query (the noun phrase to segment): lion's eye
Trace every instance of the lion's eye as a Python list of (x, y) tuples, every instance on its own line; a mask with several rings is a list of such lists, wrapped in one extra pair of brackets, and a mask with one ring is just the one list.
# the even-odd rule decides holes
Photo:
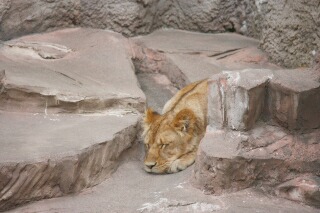
[(162, 149), (164, 149), (166, 146), (166, 144), (163, 144), (159, 147)]
[(145, 144), (146, 149), (148, 150), (149, 148), (149, 144)]

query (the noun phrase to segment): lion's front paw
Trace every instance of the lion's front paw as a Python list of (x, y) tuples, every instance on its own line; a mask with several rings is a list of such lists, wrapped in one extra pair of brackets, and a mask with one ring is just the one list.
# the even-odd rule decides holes
[(185, 169), (189, 166), (194, 163), (194, 159), (187, 159), (189, 160), (182, 159), (178, 159), (176, 160), (171, 164), (169, 173), (175, 173), (181, 171)]

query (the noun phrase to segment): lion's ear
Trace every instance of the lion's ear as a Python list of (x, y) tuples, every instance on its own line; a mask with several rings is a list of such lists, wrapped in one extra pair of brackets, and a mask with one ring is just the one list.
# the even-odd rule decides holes
[(192, 134), (193, 131), (196, 127), (196, 118), (193, 112), (189, 109), (183, 109), (177, 114), (173, 122), (174, 128), (178, 131), (183, 132), (187, 132)]
[(151, 108), (147, 108), (145, 112), (144, 122), (146, 125), (150, 125), (152, 123), (158, 118), (160, 117), (160, 113), (159, 115), (158, 113), (153, 111)]

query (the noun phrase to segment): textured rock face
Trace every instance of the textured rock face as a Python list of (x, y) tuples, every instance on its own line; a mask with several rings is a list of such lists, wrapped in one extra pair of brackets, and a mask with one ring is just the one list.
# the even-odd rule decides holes
[(117, 32), (122, 32), (123, 34), (130, 35), (149, 32), (152, 23), (154, 8), (153, 1), (140, 1), (128, 0), (124, 1), (104, 0), (87, 1), (77, 0), (58, 1), (54, 0), (43, 1), (39, 0), (24, 1), (22, 0), (6, 0), (0, 4), (0, 29), (1, 27), (0, 39), (5, 40), (22, 35), (60, 28), (76, 26), (82, 26), (98, 28), (103, 28), (111, 29)]
[[(206, 133), (200, 145), (194, 172), (195, 184), (202, 189), (212, 193), (220, 194), (226, 192), (231, 192), (254, 186), (261, 186), (268, 192), (289, 199), (302, 202), (318, 207), (320, 196), (319, 192), (320, 160), (319, 156), (320, 144), (320, 103), (319, 92), (320, 84), (310, 70), (278, 70), (274, 71), (266, 70), (242, 70), (244, 71), (230, 73), (226, 72), (213, 76), (209, 81), (209, 92), (208, 103), (209, 125)], [(313, 175), (313, 178), (303, 178), (307, 175)], [(301, 82), (302, 78), (307, 80)]]
[(261, 1), (248, 0), (244, 1), (234, 0), (225, 1), (215, 0), (196, 1), (164, 0), (159, 1), (151, 0), (127, 0), (123, 1), (107, 0), (84, 1), (80, 0), (54, 1), (56, 0), (45, 1), (37, 0), (26, 1), (20, 0), (5, 0), (0, 3), (0, 40), (6, 40), (15, 37), (27, 34), (60, 28), (76, 26), (110, 29), (130, 36), (138, 34), (143, 34), (148, 33), (155, 29), (165, 27), (207, 32), (221, 32), (230, 31), (258, 37), (260, 31)]
[(205, 0), (201, 1), (193, 0), (190, 1), (176, 0), (165, 1), (167, 0), (160, 0), (158, 6), (155, 25), (158, 27), (169, 27), (188, 30), (204, 32), (236, 32), (247, 35), (253, 36), (257, 38), (259, 37), (260, 27), (260, 12), (257, 8), (260, 7), (260, 1), (248, 0), (243, 1), (235, 0), (230, 0), (226, 1), (220, 0)]
[(320, 44), (320, 6), (318, 0), (296, 0), (288, 1), (268, 0), (266, 6), (262, 29), (261, 36), (261, 46), (268, 54), (273, 61), (279, 64), (289, 67), (310, 66), (312, 62), (315, 53), (319, 52)]

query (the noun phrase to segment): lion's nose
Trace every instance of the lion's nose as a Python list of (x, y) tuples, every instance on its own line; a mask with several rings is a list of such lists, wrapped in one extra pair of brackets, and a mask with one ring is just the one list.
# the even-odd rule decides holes
[(145, 165), (150, 169), (151, 169), (158, 163), (154, 162), (145, 162)]

